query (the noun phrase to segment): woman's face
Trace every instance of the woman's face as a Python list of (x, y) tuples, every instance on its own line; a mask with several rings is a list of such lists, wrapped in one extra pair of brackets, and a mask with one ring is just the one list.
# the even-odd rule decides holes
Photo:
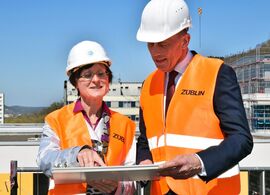
[(82, 70), (82, 71), (79, 78), (76, 83), (76, 87), (79, 91), (82, 98), (87, 100), (98, 99), (102, 100), (104, 96), (108, 93), (109, 89), (109, 80), (108, 73), (104, 64), (97, 63), (92, 66), (86, 69)]

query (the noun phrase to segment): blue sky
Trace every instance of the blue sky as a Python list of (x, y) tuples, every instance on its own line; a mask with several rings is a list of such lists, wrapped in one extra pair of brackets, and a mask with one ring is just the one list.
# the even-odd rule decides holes
[[(44, 1), (28, 0), (13, 1), (9, 0), (0, 0), (0, 92), (5, 93), (5, 104), (9, 106), (13, 105), (30, 106), (47, 106), (56, 101), (60, 101), (63, 96), (63, 90), (64, 80), (68, 79), (65, 74), (66, 62), (69, 51), (73, 45), (83, 40), (93, 40), (102, 44), (113, 62), (112, 67), (115, 81), (120, 77), (122, 81), (142, 81), (155, 68), (145, 44), (136, 40), (136, 33), (139, 26), (142, 11), (148, 0), (48, 0)], [(190, 48), (204, 55), (225, 56), (253, 48), (258, 44), (270, 39), (270, 14), (269, 10), (270, 0), (217, 0), (187, 0), (194, 27), (190, 29), (191, 39)], [(200, 7), (204, 10), (201, 19), (201, 36), (199, 36), (199, 17), (196, 10)]]

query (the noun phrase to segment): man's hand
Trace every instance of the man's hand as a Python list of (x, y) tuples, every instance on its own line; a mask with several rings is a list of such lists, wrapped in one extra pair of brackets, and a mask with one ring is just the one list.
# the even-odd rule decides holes
[(88, 184), (102, 193), (110, 193), (114, 191), (118, 186), (118, 181), (110, 180), (92, 180), (94, 181), (90, 181)]
[(102, 159), (101, 158), (94, 150), (87, 148), (85, 148), (78, 153), (77, 158), (79, 163), (81, 167), (85, 167), (102, 166), (106, 166)]
[(179, 155), (175, 157), (175, 158), (160, 165), (159, 168), (162, 169), (160, 173), (161, 176), (169, 176), (174, 178), (175, 179), (186, 179), (192, 177), (197, 174), (201, 172), (201, 165), (200, 161), (196, 155), (194, 154), (188, 154), (184, 155)]
[(150, 160), (148, 159), (147, 159), (142, 161), (138, 164), (141, 165), (149, 165), (154, 163)]

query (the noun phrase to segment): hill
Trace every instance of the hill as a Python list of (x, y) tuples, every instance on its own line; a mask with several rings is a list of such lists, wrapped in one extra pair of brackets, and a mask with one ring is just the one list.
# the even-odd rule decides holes
[(263, 55), (266, 54), (270, 54), (270, 39), (260, 44), (258, 44), (253, 48), (246, 51), (240, 52), (236, 54), (233, 54), (229, 56), (225, 56), (224, 59), (225, 63), (229, 64), (243, 57), (250, 56), (255, 56), (257, 54)]
[(44, 117), (49, 113), (57, 109), (62, 107), (64, 105), (62, 101), (60, 102), (56, 102), (52, 103), (49, 107), (35, 107), (15, 106), (6, 106), (5, 110), (7, 111), (5, 114), (5, 123), (43, 123), (44, 121)]
[(43, 110), (48, 107), (34, 107), (18, 106), (5, 106), (5, 110), (4, 113), (10, 115), (17, 115), (28, 114), (37, 113)]

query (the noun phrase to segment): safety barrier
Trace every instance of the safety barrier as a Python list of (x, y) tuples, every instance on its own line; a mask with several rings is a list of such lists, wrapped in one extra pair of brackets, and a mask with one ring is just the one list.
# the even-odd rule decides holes
[(18, 182), (18, 178), (21, 174), (19, 173), (32, 173), (33, 175), (33, 195), (47, 195), (49, 184), (49, 178), (42, 173), (42, 172), (39, 168), (35, 167), (18, 167), (17, 161), (11, 161), (10, 164), (10, 195), (21, 195), (22, 193), (21, 191), (22, 187), (22, 183), (21, 185), (22, 179), (19, 180), (20, 184), (19, 186)]
[[(40, 169), (36, 167), (17, 167), (17, 161), (10, 161), (10, 195), (22, 195), (23, 193), (21, 192), (22, 184), (18, 182), (18, 178), (20, 182), (23, 180), (19, 179), (21, 173), (33, 173), (33, 195), (46, 195), (48, 190), (49, 185), (49, 181), (48, 177), (44, 175)], [(246, 167), (241, 169), (240, 167), (241, 173), (247, 173), (247, 178), (248, 184), (247, 182), (245, 188), (242, 182), (242, 191), (246, 191), (249, 195), (265, 195), (270, 193), (270, 167)], [(141, 187), (140, 182), (137, 182), (137, 186), (136, 195), (140, 195), (149, 194), (149, 185), (144, 188)], [(241, 178), (244, 180), (246, 179)]]
[[(21, 190), (20, 192), (21, 186), (20, 188), (21, 184), (18, 183), (18, 173), (32, 173), (34, 174), (33, 191), (33, 195), (47, 195), (48, 190), (49, 186), (49, 178), (43, 174), (41, 170), (39, 168), (35, 167), (20, 167), (16, 166), (18, 165), (17, 161), (11, 161), (10, 164), (10, 195), (22, 195)], [(137, 182), (137, 184), (136, 195), (139, 195), (148, 194), (144, 192), (148, 189), (141, 187), (140, 182)]]

